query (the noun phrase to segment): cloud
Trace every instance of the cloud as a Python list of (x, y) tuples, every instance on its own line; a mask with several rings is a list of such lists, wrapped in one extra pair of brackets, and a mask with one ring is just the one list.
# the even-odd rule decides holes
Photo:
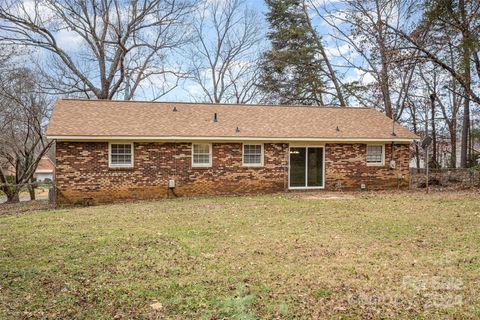
[(372, 84), (376, 81), (374, 77), (371, 73), (358, 69), (352, 69), (347, 75), (345, 79), (346, 82), (352, 82), (356, 81), (364, 85)]
[(326, 46), (325, 49), (326, 52), (329, 57), (333, 57), (342, 56), (348, 54), (352, 52), (352, 48), (349, 44), (345, 43), (345, 44), (337, 46)]
[(32, 18), (39, 17), (45, 21), (52, 18), (53, 14), (50, 8), (42, 2), (38, 2), (30, 0), (25, 0), (27, 1), (20, 2), (18, 7), (16, 7), (19, 11), (16, 13), (23, 18), (25, 14), (31, 17)]
[(62, 49), (68, 51), (72, 52), (73, 51), (79, 51), (82, 47), (83, 43), (83, 39), (80, 35), (75, 32), (64, 29), (56, 33), (56, 38), (57, 42)]

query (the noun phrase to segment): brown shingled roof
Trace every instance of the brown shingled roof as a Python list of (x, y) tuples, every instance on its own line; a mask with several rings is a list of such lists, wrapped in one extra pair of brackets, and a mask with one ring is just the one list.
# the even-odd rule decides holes
[[(172, 139), (193, 137), (237, 139), (246, 138), (277, 139), (336, 139), (341, 140), (356, 139), (406, 140), (418, 138), (413, 133), (395, 123), (396, 136), (392, 136), (392, 121), (379, 111), (371, 108), (358, 108), (291, 106), (213, 104), (173, 102), (145, 102), (63, 99), (57, 101), (47, 132), (49, 138), (65, 139), (74, 137), (87, 139), (117, 137)], [(213, 121), (216, 113), (218, 121)]]

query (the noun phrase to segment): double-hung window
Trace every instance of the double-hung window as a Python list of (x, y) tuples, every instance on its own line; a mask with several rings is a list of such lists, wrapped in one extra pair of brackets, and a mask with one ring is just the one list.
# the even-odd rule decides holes
[(259, 166), (263, 165), (263, 145), (261, 144), (244, 144), (243, 147), (243, 165), (248, 166)]
[(384, 163), (384, 145), (367, 145), (367, 164), (370, 165), (383, 165)]
[(197, 167), (208, 167), (212, 165), (212, 148), (211, 144), (199, 143), (195, 143), (192, 147), (192, 166)]
[(133, 143), (109, 143), (109, 167), (133, 167)]

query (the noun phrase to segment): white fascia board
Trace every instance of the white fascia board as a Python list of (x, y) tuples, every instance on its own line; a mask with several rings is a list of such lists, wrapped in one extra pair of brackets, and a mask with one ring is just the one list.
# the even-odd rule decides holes
[(177, 142), (186, 141), (214, 141), (218, 142), (229, 141), (242, 141), (289, 142), (307, 142), (311, 141), (320, 142), (366, 142), (387, 142), (410, 143), (416, 139), (409, 138), (321, 138), (299, 137), (222, 137), (182, 136), (101, 136), (61, 136), (51, 135), (46, 138), (59, 141), (173, 141)]

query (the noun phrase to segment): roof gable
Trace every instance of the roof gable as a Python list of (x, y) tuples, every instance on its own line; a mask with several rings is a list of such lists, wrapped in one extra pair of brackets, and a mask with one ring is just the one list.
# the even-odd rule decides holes
[(55, 168), (55, 166), (51, 160), (51, 159), (45, 156), (43, 157), (42, 157), (38, 163), (36, 171), (39, 172), (53, 172)]

